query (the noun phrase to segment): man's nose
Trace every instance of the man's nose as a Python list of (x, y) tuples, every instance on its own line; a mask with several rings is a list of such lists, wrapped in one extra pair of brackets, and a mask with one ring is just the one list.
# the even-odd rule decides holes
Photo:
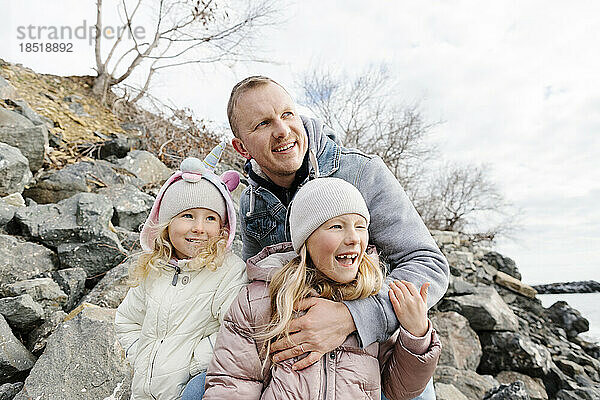
[(276, 119), (273, 123), (273, 131), (272, 133), (275, 138), (283, 138), (289, 135), (291, 131), (289, 127), (285, 122), (280, 119)]

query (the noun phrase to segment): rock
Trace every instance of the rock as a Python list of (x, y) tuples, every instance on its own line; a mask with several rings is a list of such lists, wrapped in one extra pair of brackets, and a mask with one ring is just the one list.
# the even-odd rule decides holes
[(112, 203), (104, 196), (90, 193), (80, 193), (57, 204), (41, 205), (18, 210), (15, 216), (15, 220), (25, 235), (57, 249), (59, 260), (62, 268), (82, 267), (85, 271), (88, 278), (92, 278), (109, 270), (120, 262), (126, 256), (117, 236), (110, 228), (110, 221), (113, 211)]
[(131, 267), (133, 262), (135, 262), (133, 258), (127, 258), (125, 261), (108, 272), (82, 300), (82, 303), (90, 303), (104, 307), (117, 308), (125, 297), (130, 287), (128, 284), (128, 272)]
[(28, 127), (0, 127), (0, 141), (19, 149), (24, 157), (28, 160), (28, 168), (32, 171), (38, 171), (43, 165), (46, 148), (48, 141), (48, 132), (45, 125), (39, 125)]
[(430, 232), (439, 247), (443, 247), (448, 244), (452, 244), (456, 246), (460, 246), (460, 234), (457, 232), (447, 231), (431, 230)]
[(474, 258), (472, 253), (463, 251), (452, 251), (446, 255), (452, 274), (458, 276), (462, 273), (469, 270), (474, 270)]
[(110, 139), (102, 143), (98, 153), (99, 158), (103, 159), (114, 158), (118, 159), (126, 157), (131, 150), (136, 147), (140, 147), (142, 144), (140, 139), (118, 133), (112, 133)]
[(117, 341), (113, 326), (115, 310), (89, 305), (82, 305), (69, 314), (67, 321), (60, 325), (48, 339), (45, 351), (39, 358), (26, 380), (23, 390), (16, 396), (15, 400), (37, 399), (41, 400), (64, 399), (96, 400), (101, 399), (130, 399), (131, 369), (125, 359), (124, 353)]
[(11, 329), (2, 315), (0, 315), (0, 382), (3, 382), (23, 372), (30, 370), (37, 360), (14, 335)]
[(41, 305), (35, 302), (29, 294), (23, 294), (23, 295), (12, 297), (0, 298), (0, 313), (13, 328), (24, 331), (34, 326), (41, 321), (45, 314)]
[(584, 367), (574, 362), (567, 359), (561, 358), (555, 359), (555, 364), (567, 375), (573, 378), (576, 378), (580, 376), (585, 376), (583, 377), (588, 378)]
[(545, 348), (535, 343), (529, 338), (520, 333), (512, 332), (480, 332), (479, 337), (482, 347), (483, 353), (479, 367), (479, 372), (495, 374), (508, 370), (520, 372), (532, 377), (540, 377), (544, 379), (551, 369), (553, 364), (550, 352)]
[(600, 388), (596, 386), (597, 387), (582, 387), (576, 388), (572, 390), (561, 390), (557, 393), (556, 400), (596, 400), (600, 399)]
[(29, 166), (28, 161), (18, 149), (5, 143), (0, 143), (0, 196), (6, 196), (15, 193), (21, 193), (31, 180), (32, 176)]
[(91, 161), (84, 161), (73, 164), (57, 171), (49, 171), (43, 174), (34, 185), (25, 191), (24, 195), (32, 199), (41, 204), (55, 203), (68, 198), (78, 193), (95, 192), (102, 187), (112, 186), (127, 183), (131, 184), (137, 187), (142, 187), (142, 182), (123, 169), (103, 160), (95, 160)]
[(548, 396), (542, 381), (538, 378), (532, 378), (527, 375), (520, 373), (512, 371), (502, 371), (495, 377), (499, 382), (503, 384), (510, 384), (514, 382), (519, 381), (523, 382), (525, 389), (531, 400), (548, 400)]
[(434, 385), (436, 397), (436, 400), (470, 400), (466, 396), (459, 391), (456, 387), (450, 384), (439, 383), (435, 382)]
[(87, 275), (83, 268), (75, 267), (77, 268), (69, 268), (60, 270), (53, 273), (53, 278), (68, 297), (67, 301), (63, 307), (64, 310), (69, 311), (73, 309), (83, 295)]
[(35, 126), (31, 121), (16, 112), (0, 107), (0, 127), (13, 128), (27, 128)]
[(112, 220), (113, 225), (121, 227), (130, 231), (139, 232), (140, 226), (144, 223), (152, 208), (154, 201), (154, 197), (142, 192), (134, 186), (129, 184), (123, 184), (99, 189), (97, 193), (104, 195), (111, 201), (114, 207), (114, 212)]
[(563, 328), (566, 332), (569, 338), (575, 337), (580, 333), (589, 331), (589, 322), (586, 318), (582, 317), (580, 312), (572, 308), (564, 301), (558, 301), (546, 310), (547, 316), (556, 324)]
[(475, 372), (470, 370), (459, 370), (455, 368), (447, 366), (438, 366), (435, 371), (434, 376), (434, 382), (437, 384), (441, 383), (451, 385), (455, 387), (460, 392), (469, 399), (481, 399), (487, 391), (499, 385), (499, 384), (491, 375), (479, 375)]
[(18, 97), (18, 96), (14, 87), (5, 79), (1, 76), (0, 77), (0, 99), (14, 99)]
[[(140, 233), (136, 232), (132, 232), (120, 227), (115, 227), (115, 230), (120, 241), (127, 254), (130, 255), (142, 251), (140, 243)], [(241, 254), (240, 252), (235, 254)]]
[(498, 271), (494, 279), (497, 284), (501, 286), (505, 287), (515, 292), (530, 298), (535, 298), (537, 291), (530, 286), (525, 284), (513, 277), (501, 271)]
[(455, 312), (447, 312), (433, 315), (431, 318), (432, 323), (439, 335), (442, 345), (442, 353), (440, 357), (439, 364), (453, 367), (459, 369), (469, 369), (475, 371), (479, 364), (482, 353), (481, 346), (477, 334), (470, 328), (468, 319)]
[(27, 336), (27, 347), (33, 354), (37, 356), (41, 355), (45, 348), (48, 338), (64, 320), (67, 315), (64, 311), (60, 310), (59, 311), (55, 311), (49, 315), (41, 325), (31, 331)]
[(117, 160), (115, 163), (133, 174), (145, 184), (156, 183), (161, 183), (168, 179), (172, 173), (170, 169), (165, 166), (156, 156), (146, 151), (138, 150), (133, 150), (125, 158)]
[[(30, 106), (23, 100), (15, 100), (9, 99), (4, 101), (8, 106), (14, 107), (14, 111), (20, 114), (32, 122), (35, 126), (42, 125), (47, 126), (46, 122), (43, 118), (30, 108)], [(46, 140), (45, 144), (47, 145), (48, 143)]]
[(527, 392), (526, 393), (524, 382), (519, 381), (506, 385), (503, 384), (499, 386), (488, 391), (483, 399), (486, 400), (531, 400)]
[(16, 207), (6, 204), (0, 200), (0, 229), (7, 230), (7, 227), (10, 222), (13, 218), (16, 211)]
[(60, 310), (67, 300), (67, 296), (60, 288), (56, 282), (49, 278), (36, 278), (34, 279), (24, 280), (9, 284), (3, 284), (0, 288), (0, 293), (5, 297), (12, 297), (27, 294), (37, 303), (41, 305), (44, 309), (53, 311)]
[(449, 277), (449, 286), (445, 296), (454, 296), (470, 294), (476, 294), (477, 290), (476, 286), (471, 283), (466, 281), (459, 277), (455, 276), (451, 274)]
[(1, 201), (5, 204), (10, 205), (16, 207), (23, 207), (25, 206), (25, 202), (21, 194), (19, 193), (15, 193), (11, 194), (1, 198)]
[(558, 293), (596, 293), (600, 292), (600, 282), (592, 280), (588, 280), (586, 281), (578, 281), (572, 282), (556, 283), (537, 285), (532, 287), (541, 294)]
[(56, 255), (49, 249), (41, 245), (20, 240), (8, 235), (4, 235), (0, 234), (0, 281), (4, 284), (9, 284), (20, 280), (29, 279), (42, 276), (47, 276), (51, 271), (55, 270), (58, 262)]
[(445, 298), (439, 306), (440, 311), (454, 311), (464, 316), (468, 319), (471, 326), (475, 331), (488, 331), (492, 330), (499, 331), (516, 331), (518, 328), (518, 321), (516, 316), (499, 295), (493, 287), (482, 286), (477, 288), (477, 293), (472, 295), (456, 296)]
[(495, 268), (499, 271), (503, 272), (515, 278), (520, 281), (522, 277), (517, 268), (515, 263), (511, 258), (505, 257), (498, 253), (493, 251), (484, 255), (483, 259), (489, 264)]
[(14, 383), (7, 383), (0, 385), (0, 400), (10, 400), (21, 390), (23, 386), (23, 382), (18, 382)]

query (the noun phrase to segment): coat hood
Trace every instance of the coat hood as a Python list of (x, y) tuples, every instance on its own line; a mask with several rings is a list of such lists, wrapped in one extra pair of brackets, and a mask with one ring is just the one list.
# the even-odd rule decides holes
[(269, 282), (275, 273), (283, 266), (299, 255), (293, 250), (292, 242), (285, 242), (269, 246), (264, 248), (261, 252), (247, 260), (246, 264), (248, 279), (251, 281), (260, 281)]

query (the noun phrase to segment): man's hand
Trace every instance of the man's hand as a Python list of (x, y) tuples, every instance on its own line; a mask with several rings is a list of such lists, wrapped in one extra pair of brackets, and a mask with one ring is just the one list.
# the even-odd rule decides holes
[(306, 314), (292, 321), (290, 325), (290, 334), (289, 339), (283, 338), (274, 342), (271, 348), (274, 353), (273, 362), (279, 362), (306, 353), (310, 354), (297, 362), (291, 367), (295, 370), (303, 369), (315, 363), (326, 353), (333, 350), (341, 345), (350, 333), (356, 330), (355, 324), (347, 307), (342, 303), (316, 297), (311, 297), (301, 301), (297, 306), (296, 310), (307, 310)]

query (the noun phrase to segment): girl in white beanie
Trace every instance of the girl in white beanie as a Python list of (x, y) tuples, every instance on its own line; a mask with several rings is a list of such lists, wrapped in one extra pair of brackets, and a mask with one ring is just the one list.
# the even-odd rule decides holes
[(244, 262), (229, 249), (235, 235), (236, 215), (230, 193), (239, 185), (239, 175), (231, 170), (219, 177), (212, 172), (225, 144), (221, 142), (204, 161), (192, 157), (183, 161), (180, 169), (169, 178), (162, 187), (141, 232), (140, 239), (143, 251), (130, 273), (132, 286), (117, 310), (115, 324), (117, 336), (133, 368), (132, 390), (131, 399), (171, 399), (201, 398), (204, 387), (205, 371), (212, 356), (217, 332), (230, 305), (247, 281)]
[[(315, 296), (338, 302), (366, 298), (379, 292), (383, 285), (383, 277), (376, 255), (367, 255), (369, 212), (360, 191), (348, 182), (335, 178), (316, 178), (299, 189), (289, 208), (289, 224), (292, 243), (283, 243), (266, 248), (247, 262), (248, 277), (253, 282), (244, 288), (231, 307), (221, 328), (212, 361), (207, 373), (205, 400), (235, 398), (250, 400), (284, 399), (301, 399), (305, 400), (329, 398), (344, 399), (366, 398), (380, 399), (382, 389), (391, 400), (412, 399), (421, 393), (432, 376), (441, 351), (441, 344), (427, 317), (427, 283), (419, 290), (408, 282), (390, 282), (389, 295), (401, 328), (386, 344), (375, 343), (361, 349), (357, 334), (351, 334), (341, 346), (327, 354), (317, 354), (319, 361), (302, 369), (293, 366), (306, 352), (311, 358), (310, 343), (296, 341), (293, 324), (299, 304)], [(294, 351), (299, 357), (280, 362), (270, 351), (273, 341), (285, 337), (295, 345)]]

